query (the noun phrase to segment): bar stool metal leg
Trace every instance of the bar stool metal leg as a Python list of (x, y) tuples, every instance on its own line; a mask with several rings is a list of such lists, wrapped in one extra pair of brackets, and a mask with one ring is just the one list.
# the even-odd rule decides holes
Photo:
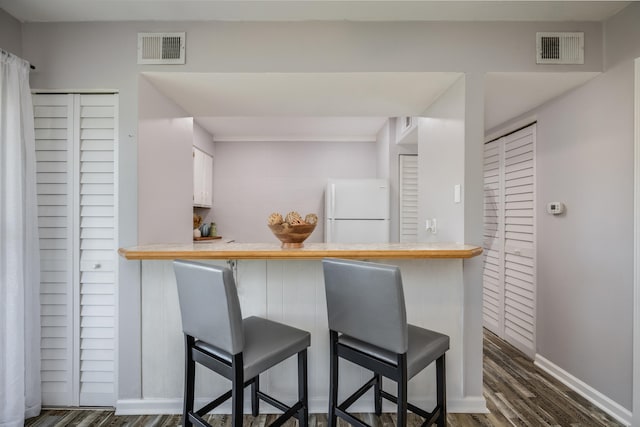
[(183, 427), (190, 427), (193, 425), (189, 419), (189, 413), (193, 411), (194, 407), (195, 368), (195, 363), (191, 352), (191, 348), (195, 340), (194, 338), (187, 335), (185, 335), (186, 348), (185, 355), (185, 377), (184, 390), (183, 413)]
[(336, 407), (338, 403), (337, 399), (338, 397), (338, 356), (337, 351), (338, 333), (334, 331), (330, 331), (330, 386), (328, 421), (328, 427), (336, 427), (337, 423)]
[(440, 410), (440, 412), (437, 421), (437, 427), (444, 427), (447, 425), (446, 416), (447, 412), (446, 407), (446, 375), (445, 356), (444, 354), (436, 360), (437, 401), (437, 404)]
[(259, 386), (259, 375), (253, 379), (253, 380), (251, 384), (251, 398), (252, 416), (257, 417), (259, 413), (259, 400), (258, 396)]
[(399, 378), (397, 378), (397, 426), (402, 427), (406, 427), (407, 423), (407, 381), (408, 383), (407, 374), (407, 360), (406, 353), (398, 356), (398, 370)]
[(309, 414), (308, 403), (308, 392), (307, 369), (307, 349), (298, 353), (298, 399), (303, 405), (299, 412), (298, 418), (300, 427), (307, 427), (308, 425)]
[(380, 416), (382, 412), (382, 396), (380, 391), (382, 387), (382, 376), (377, 373), (373, 376), (375, 377), (374, 394), (375, 415)]
[(242, 427), (243, 423), (244, 378), (242, 354), (233, 355), (232, 367), (233, 371), (232, 388), (232, 427)]

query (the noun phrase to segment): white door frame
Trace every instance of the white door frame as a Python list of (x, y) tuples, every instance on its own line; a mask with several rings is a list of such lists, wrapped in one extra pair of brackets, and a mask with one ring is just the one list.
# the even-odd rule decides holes
[(634, 124), (634, 259), (634, 283), (633, 336), (633, 376), (632, 399), (632, 426), (640, 425), (640, 265), (639, 261), (640, 253), (640, 58), (635, 59), (635, 74), (634, 91), (635, 95)]

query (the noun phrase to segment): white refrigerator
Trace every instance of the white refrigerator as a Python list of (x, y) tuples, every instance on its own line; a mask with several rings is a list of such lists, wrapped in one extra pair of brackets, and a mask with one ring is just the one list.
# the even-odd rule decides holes
[(329, 179), (325, 193), (325, 243), (380, 243), (389, 241), (390, 196), (388, 179)]

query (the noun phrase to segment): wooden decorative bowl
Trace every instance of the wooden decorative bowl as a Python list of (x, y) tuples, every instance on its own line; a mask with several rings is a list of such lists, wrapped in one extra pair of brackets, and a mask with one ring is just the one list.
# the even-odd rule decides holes
[(281, 248), (299, 248), (303, 247), (303, 243), (315, 229), (316, 224), (307, 224), (289, 225), (287, 222), (282, 224), (272, 225), (268, 225), (273, 233), (282, 243)]

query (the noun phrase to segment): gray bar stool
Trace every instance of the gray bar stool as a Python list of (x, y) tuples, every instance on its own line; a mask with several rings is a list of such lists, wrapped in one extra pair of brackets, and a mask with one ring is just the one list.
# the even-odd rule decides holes
[[(436, 422), (438, 426), (446, 426), (445, 353), (449, 348), (449, 337), (433, 331), (407, 324), (406, 312), (401, 275), (398, 267), (368, 262), (334, 259), (323, 259), (323, 265), (330, 335), (330, 389), (328, 423), (329, 427), (336, 427), (338, 416), (353, 425), (364, 427), (369, 426), (346, 411), (351, 405), (373, 387), (375, 413), (380, 416), (382, 408), (382, 397), (397, 404), (397, 426), (407, 426), (407, 409), (426, 419), (423, 426), (429, 426)], [(427, 412), (407, 402), (407, 381), (436, 360), (437, 404), (432, 412)], [(374, 377), (339, 405), (338, 401), (338, 361), (339, 357), (373, 371)], [(382, 390), (382, 376), (397, 382), (397, 397)]]
[[(308, 426), (307, 349), (310, 345), (310, 334), (305, 331), (258, 317), (242, 318), (237, 291), (232, 273), (229, 269), (195, 262), (178, 260), (173, 263), (176, 276), (183, 331), (185, 335), (185, 373), (183, 425), (210, 426), (202, 417), (228, 399), (232, 398), (232, 427), (241, 427), (243, 423), (243, 389), (251, 384), (251, 404), (253, 417), (258, 415), (259, 399), (285, 412), (270, 425), (280, 426), (293, 416), (299, 420), (300, 426)], [(259, 390), (259, 374), (297, 353), (298, 361), (298, 401), (290, 407)], [(194, 412), (195, 366), (196, 362), (232, 381), (232, 389)]]

